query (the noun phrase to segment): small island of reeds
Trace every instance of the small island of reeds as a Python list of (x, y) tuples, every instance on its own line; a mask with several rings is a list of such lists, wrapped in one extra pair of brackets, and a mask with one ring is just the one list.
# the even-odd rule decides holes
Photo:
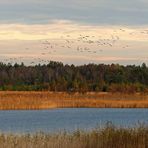
[(41, 109), (64, 108), (148, 108), (148, 95), (144, 94), (136, 93), (134, 94), (108, 93), (101, 92), (97, 93), (92, 92), (84, 93), (75, 93), (57, 92), (37, 91), (1, 91), (0, 94), (0, 110), (19, 110), (24, 109), (28, 110)]

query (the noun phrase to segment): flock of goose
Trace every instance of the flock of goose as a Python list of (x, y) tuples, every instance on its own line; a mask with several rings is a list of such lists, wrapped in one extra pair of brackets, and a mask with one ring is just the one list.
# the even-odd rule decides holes
[[(74, 37), (70, 34), (64, 33), (66, 34), (61, 35), (58, 40), (61, 42), (55, 41), (57, 40), (51, 39), (39, 40), (39, 43), (38, 43), (41, 48), (40, 51), (40, 57), (36, 58), (32, 57), (32, 62), (31, 60), (30, 65), (38, 63), (46, 63), (50, 62), (50, 58), (49, 60), (45, 60), (44, 56), (46, 56), (50, 55), (51, 56), (59, 52), (59, 48), (61, 50), (68, 50), (68, 52), (73, 52), (71, 51), (78, 52), (78, 54), (84, 54), (88, 53), (94, 55), (96, 55), (102, 53), (107, 48), (114, 48), (121, 39), (122, 36), (119, 36), (116, 29), (115, 31), (114, 29), (113, 34), (110, 34), (108, 38), (103, 38), (103, 35), (97, 36), (95, 35), (79, 34), (73, 38)], [(26, 58), (22, 56), (21, 57), (5, 59), (4, 62), (10, 63), (14, 63), (19, 60), (22, 61)], [(125, 49), (130, 47), (130, 45), (126, 44), (121, 44), (120, 47), (121, 48)], [(29, 47), (25, 47), (23, 52), (27, 52), (33, 50)], [(148, 35), (148, 30), (144, 30), (142, 31), (139, 32), (144, 35)], [(122, 33), (126, 33), (126, 29), (121, 29), (123, 28), (117, 30)], [(128, 34), (132, 36), (136, 34), (136, 32), (131, 32)]]

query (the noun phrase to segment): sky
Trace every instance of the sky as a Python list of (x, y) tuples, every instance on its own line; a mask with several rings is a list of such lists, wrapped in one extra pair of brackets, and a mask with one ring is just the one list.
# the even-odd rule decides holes
[(148, 8), (148, 0), (80, 0), (8, 0), (4, 1), (0, 0), (0, 61), (13, 63), (18, 62), (18, 63), (23, 62), (27, 64), (47, 63), (51, 60), (64, 62), (64, 64), (72, 64), (79, 65), (91, 63), (104, 63), (106, 64), (117, 63), (125, 65), (134, 64), (138, 65), (144, 62), (148, 65)]

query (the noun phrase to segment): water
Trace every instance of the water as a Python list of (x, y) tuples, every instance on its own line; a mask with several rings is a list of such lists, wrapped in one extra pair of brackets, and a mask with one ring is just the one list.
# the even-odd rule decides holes
[(27, 132), (31, 133), (32, 132), (44, 131), (45, 132), (57, 132), (65, 129), (70, 131), (78, 129), (83, 129), (88, 130), (94, 128), (98, 125), (99, 126), (104, 126), (104, 125), (107, 121), (111, 121), (113, 124), (117, 126), (130, 127), (134, 126), (139, 122), (143, 123), (148, 124), (148, 109), (105, 109), (83, 108), (77, 108), (73, 109), (67, 108), (65, 109), (45, 110), (21, 111), (0, 111), (0, 131), (3, 132), (23, 133)]

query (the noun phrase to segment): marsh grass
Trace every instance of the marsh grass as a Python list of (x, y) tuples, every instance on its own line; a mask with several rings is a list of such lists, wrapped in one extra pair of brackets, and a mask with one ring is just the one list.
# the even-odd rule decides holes
[(66, 132), (66, 131), (54, 134), (40, 132), (35, 134), (26, 134), (22, 135), (12, 134), (0, 134), (0, 147), (5, 148), (147, 148), (148, 146), (148, 127), (144, 126), (140, 126), (133, 128), (118, 128), (112, 125), (113, 124), (109, 124), (103, 128), (97, 128), (93, 130), (89, 131), (85, 131), (79, 130), (75, 131), (72, 133)]
[(83, 94), (79, 93), (74, 93), (54, 92), (41, 92), (25, 91), (21, 92), (17, 91), (1, 91), (0, 94), (0, 110), (5, 110), (32, 109), (41, 109), (62, 108), (82, 108), (80, 107), (86, 108), (84, 107), (91, 108), (148, 108), (148, 95), (146, 94), (131, 94), (111, 93), (91, 93), (91, 92)]

